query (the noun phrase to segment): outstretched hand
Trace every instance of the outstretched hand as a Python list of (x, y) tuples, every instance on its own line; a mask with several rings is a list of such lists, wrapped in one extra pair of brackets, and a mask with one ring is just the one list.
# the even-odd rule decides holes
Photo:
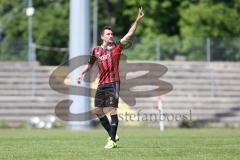
[(144, 16), (144, 12), (142, 8), (143, 7), (139, 8), (138, 16), (137, 17), (136, 21), (140, 21)]
[(83, 74), (81, 73), (77, 78), (76, 80), (78, 84), (80, 84), (82, 79), (83, 79)]

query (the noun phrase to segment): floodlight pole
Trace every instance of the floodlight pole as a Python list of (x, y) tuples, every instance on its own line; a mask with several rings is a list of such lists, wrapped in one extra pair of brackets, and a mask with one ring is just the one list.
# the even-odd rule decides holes
[(96, 46), (97, 46), (97, 42), (98, 30), (98, 0), (94, 0), (93, 16), (93, 47)]
[[(69, 57), (70, 61), (70, 67), (74, 66), (71, 61), (72, 58), (82, 55), (85, 55), (90, 54), (90, 7), (89, 0), (71, 0), (70, 3), (70, 44), (69, 42), (70, 53)], [(69, 95), (71, 100), (73, 100), (73, 104), (72, 102), (70, 109), (71, 114), (69, 116), (72, 114), (84, 113), (89, 111), (90, 109), (90, 97), (83, 96)], [(91, 126), (91, 122), (90, 120), (88, 121), (70, 121), (68, 124), (67, 128), (71, 130), (76, 130), (90, 128)], [(80, 72), (80, 69), (76, 69), (71, 73), (70, 78), (70, 83), (73, 85), (78, 85), (76, 79)], [(81, 85), (82, 87), (89, 88), (89, 84), (85, 83), (82, 80)], [(71, 89), (69, 93), (71, 94)], [(84, 95), (88, 95), (87, 93)]]
[(35, 61), (36, 61), (35, 49), (35, 45), (33, 44), (32, 25), (32, 16), (33, 16), (35, 11), (33, 7), (32, 6), (32, 0), (28, 0), (28, 8), (26, 10), (26, 14), (28, 17), (28, 62), (31, 66), (32, 70), (32, 97), (34, 97), (36, 93), (35, 94), (36, 86), (36, 78), (34, 66), (33, 66)]
[(28, 8), (26, 10), (26, 14), (28, 17), (28, 62), (30, 62), (34, 61), (33, 50), (33, 45), (32, 30), (32, 17), (34, 13), (34, 8), (32, 6), (32, 0), (28, 0)]

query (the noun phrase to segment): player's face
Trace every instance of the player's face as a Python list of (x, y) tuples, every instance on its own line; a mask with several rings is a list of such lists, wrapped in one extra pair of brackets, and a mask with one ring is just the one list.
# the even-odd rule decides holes
[(101, 36), (102, 40), (108, 43), (113, 43), (114, 37), (113, 32), (110, 30), (107, 29), (103, 32), (105, 33)]

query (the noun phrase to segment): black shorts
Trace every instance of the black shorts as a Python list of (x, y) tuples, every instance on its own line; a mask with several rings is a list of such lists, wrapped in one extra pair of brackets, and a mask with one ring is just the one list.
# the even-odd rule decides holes
[(95, 107), (118, 107), (119, 95), (120, 83), (118, 82), (113, 82), (109, 83), (103, 84), (98, 85), (98, 86), (95, 97)]

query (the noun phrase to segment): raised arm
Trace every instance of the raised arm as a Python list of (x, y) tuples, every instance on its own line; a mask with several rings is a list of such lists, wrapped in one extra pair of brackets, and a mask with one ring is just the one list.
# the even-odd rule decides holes
[(136, 29), (140, 21), (143, 17), (144, 16), (144, 12), (142, 8), (140, 8), (138, 14), (138, 15), (135, 21), (131, 27), (128, 32), (120, 41), (122, 44), (128, 43), (126, 42), (129, 41), (135, 32)]

